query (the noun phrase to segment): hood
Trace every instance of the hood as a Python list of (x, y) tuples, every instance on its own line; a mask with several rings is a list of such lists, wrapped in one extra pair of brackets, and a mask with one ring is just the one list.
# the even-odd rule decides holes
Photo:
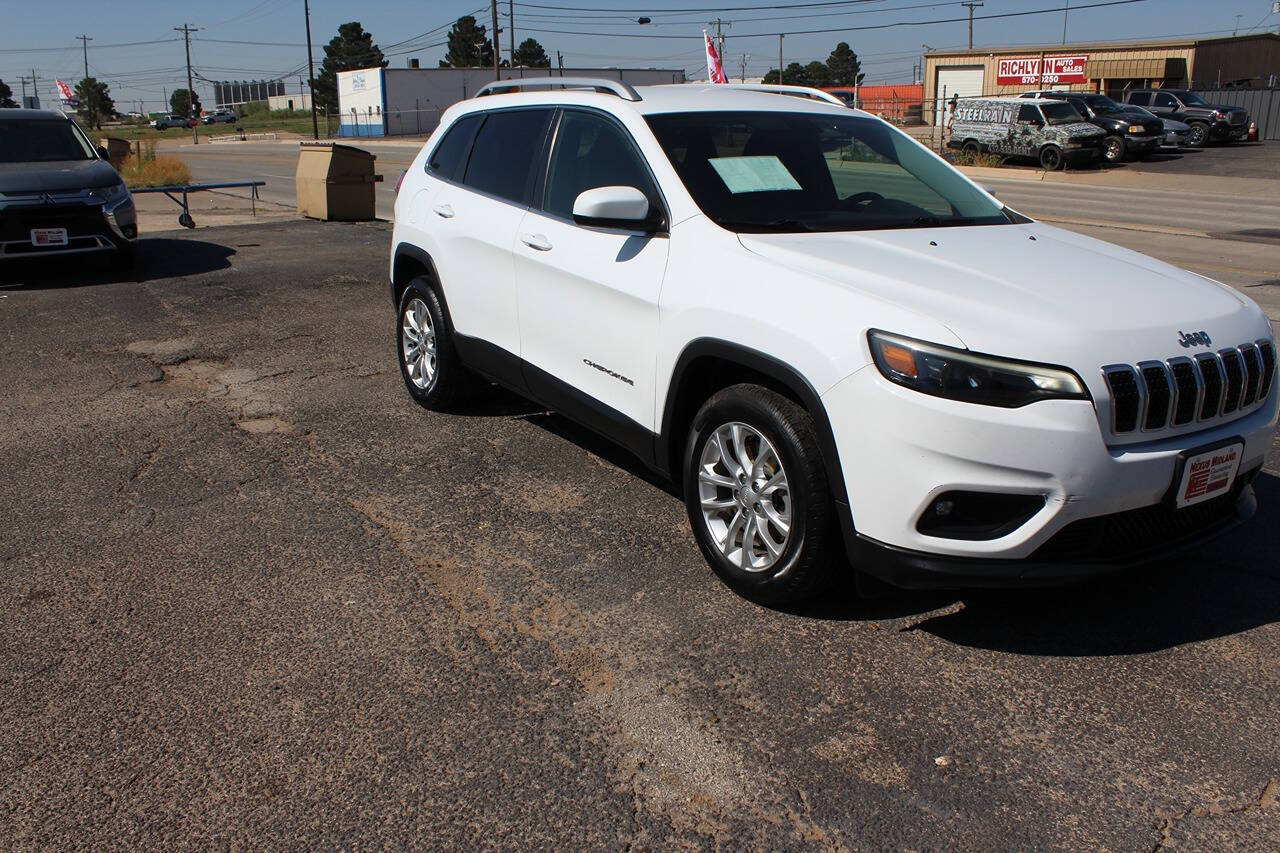
[[(1098, 378), (1100, 366), (1195, 354), (1179, 345), (1179, 332), (1205, 331), (1216, 345), (1234, 345), (1270, 335), (1269, 324), (1257, 306), (1228, 287), (1138, 253), (1040, 223), (1027, 224), (836, 233), (738, 235), (745, 248), (793, 270), (800, 270), (834, 280), (877, 300), (890, 302), (930, 317), (949, 328), (971, 351), (1069, 366), (1088, 381)], [(874, 326), (875, 317), (849, 319)], [(910, 329), (886, 329), (909, 335)]]
[(45, 162), (39, 163), (0, 163), (0, 193), (27, 193), (45, 191), (66, 191), (111, 186), (121, 182), (120, 174), (107, 162), (99, 159)]
[(1083, 137), (1098, 137), (1106, 135), (1105, 131), (1093, 124), (1084, 121), (1061, 125), (1055, 125), (1051, 127), (1064, 133), (1070, 138)]
[(1165, 131), (1186, 132), (1190, 131), (1190, 126), (1182, 122), (1166, 118), (1161, 119)]
[(1236, 106), (1216, 104), (1210, 104), (1206, 106), (1198, 107), (1201, 109), (1214, 110), (1226, 113), (1247, 112), (1246, 108), (1240, 106)]

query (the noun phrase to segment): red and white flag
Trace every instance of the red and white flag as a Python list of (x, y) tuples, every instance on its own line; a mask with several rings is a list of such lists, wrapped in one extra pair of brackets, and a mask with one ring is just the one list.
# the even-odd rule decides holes
[(728, 82), (723, 70), (721, 62), (714, 45), (707, 32), (704, 29), (704, 36), (708, 75), (710, 83), (716, 83), (723, 84)]
[(69, 101), (74, 99), (74, 94), (67, 84), (60, 80), (55, 80), (56, 84), (62, 99)]

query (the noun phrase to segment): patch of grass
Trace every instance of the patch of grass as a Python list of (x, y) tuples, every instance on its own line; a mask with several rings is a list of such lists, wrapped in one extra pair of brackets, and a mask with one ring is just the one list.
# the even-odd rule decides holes
[(120, 173), (129, 187), (149, 187), (187, 184), (191, 182), (191, 174), (186, 164), (175, 157), (156, 155), (154, 144), (150, 145), (139, 141), (135, 147), (135, 153), (126, 158), (119, 168)]
[(1004, 157), (987, 152), (980, 152), (972, 154), (963, 150), (949, 150), (944, 156), (955, 166), (987, 167), (994, 168), (1004, 165)]

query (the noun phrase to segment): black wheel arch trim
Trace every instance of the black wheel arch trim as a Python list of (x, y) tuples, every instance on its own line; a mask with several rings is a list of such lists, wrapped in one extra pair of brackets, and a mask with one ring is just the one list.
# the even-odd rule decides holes
[(396, 245), (393, 253), (392, 268), (390, 279), (390, 288), (392, 303), (398, 309), (400, 296), (404, 286), (409, 279), (402, 279), (396, 274), (401, 258), (407, 258), (419, 263), (428, 270), (429, 276), (437, 286), (437, 294), (444, 303), (445, 295), (433, 260), (429, 254), (418, 246), (405, 242), (401, 242)]
[(856, 552), (856, 536), (840, 459), (829, 417), (818, 393), (799, 371), (790, 365), (769, 355), (742, 345), (714, 338), (699, 338), (689, 343), (676, 360), (668, 385), (660, 431), (656, 437), (654, 460), (659, 470), (674, 481), (679, 471), (672, 466), (672, 452), (684, 441), (684, 436), (674, 436), (677, 400), (689, 368), (698, 358), (711, 357), (747, 368), (779, 383), (791, 392), (812, 417), (819, 442), (829, 486), (847, 553), (852, 558)]

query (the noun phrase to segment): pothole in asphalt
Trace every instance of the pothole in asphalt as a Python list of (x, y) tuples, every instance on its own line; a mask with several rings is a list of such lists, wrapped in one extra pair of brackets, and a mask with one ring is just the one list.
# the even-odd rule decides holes
[(277, 434), (294, 432), (294, 424), (275, 416), (267, 416), (237, 420), (235, 425), (249, 434)]

